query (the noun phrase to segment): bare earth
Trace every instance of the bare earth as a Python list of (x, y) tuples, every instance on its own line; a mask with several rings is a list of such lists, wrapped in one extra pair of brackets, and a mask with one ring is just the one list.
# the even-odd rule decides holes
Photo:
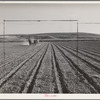
[(78, 56), (76, 51), (77, 51), (75, 47), (76, 43), (70, 42), (41, 42), (36, 45), (31, 45), (31, 46), (19, 44), (6, 44), (6, 50), (5, 61), (4, 59), (3, 52), (2, 43), (0, 44), (1, 48), (0, 53), (0, 93), (100, 93), (100, 53), (99, 46), (97, 48), (93, 48), (93, 46), (91, 45), (99, 44), (99, 41), (95, 42), (79, 42), (79, 45)]

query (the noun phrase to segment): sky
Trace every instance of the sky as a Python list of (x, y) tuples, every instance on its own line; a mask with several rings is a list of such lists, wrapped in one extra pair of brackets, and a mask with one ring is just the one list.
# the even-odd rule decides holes
[[(3, 34), (3, 20), (39, 20), (79, 20), (79, 23), (90, 22), (100, 22), (100, 4), (0, 4), (0, 34)], [(76, 32), (77, 30), (77, 26), (76, 22), (6, 22), (5, 25), (5, 33), (8, 34), (30, 34), (54, 32)], [(85, 25), (87, 24), (79, 24), (79, 32), (86, 32), (91, 33), (100, 34), (100, 24), (91, 24)]]

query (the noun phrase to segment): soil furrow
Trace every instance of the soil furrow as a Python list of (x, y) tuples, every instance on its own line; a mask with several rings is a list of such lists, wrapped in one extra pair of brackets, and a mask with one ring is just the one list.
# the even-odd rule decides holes
[[(66, 59), (67, 57), (67, 59), (73, 66), (74, 67), (80, 72), (91, 85), (92, 86), (96, 89), (94, 90), (97, 90), (100, 94), (100, 88), (99, 84), (94, 80), (96, 79), (92, 79), (94, 78), (87, 72), (89, 70), (85, 70), (85, 66), (86, 68), (85, 64), (84, 67), (83, 67), (79, 65), (83, 63), (82, 62), (78, 63), (78, 64), (77, 66), (77, 62), (74, 57), (71, 57), (73, 56), (69, 54), (68, 51), (66, 53), (62, 47), (58, 47), (57, 45), (57, 47), (65, 57)], [(63, 50), (62, 51), (62, 49), (63, 49)], [(91, 71), (91, 70), (90, 69), (90, 71)], [(94, 70), (94, 72), (95, 72), (95, 71)]]
[(40, 57), (35, 66), (34, 70), (33, 70), (29, 79), (26, 83), (26, 84), (23, 91), (21, 92), (24, 93), (31, 93), (33, 89), (35, 81), (36, 81), (36, 78), (38, 74), (39, 70), (41, 66), (41, 64), (47, 51), (48, 47), (47, 45), (47, 47), (44, 51), (43, 53)]
[(26, 83), (30, 77), (32, 72), (34, 69), (36, 64), (40, 57), (43, 53), (43, 51), (44, 51), (46, 47), (43, 47), (45, 48), (41, 48), (43, 49), (41, 50), (27, 62), (20, 68), (21, 69), (17, 71), (4, 85), (0, 88), (0, 92), (3, 93), (22, 93), (22, 92), (24, 88)]
[(67, 83), (66, 85), (63, 79), (65, 79), (63, 77), (63, 73), (62, 75), (60, 67), (57, 61), (56, 54), (55, 56), (55, 51), (52, 45), (53, 57), (53, 61), (52, 59), (53, 62), (54, 70), (56, 78), (57, 88), (58, 86), (58, 91), (61, 93), (70, 93), (70, 90), (68, 90), (67, 85)]
[(32, 60), (32, 56), (33, 58), (44, 46), (41, 48), (40, 49), (40, 50), (34, 52), (36, 53), (34, 53), (20, 64), (6, 75), (3, 77), (2, 78), (0, 81), (0, 88), (3, 84), (4, 86), (4, 83), (8, 81), (10, 77), (11, 78), (24, 64), (25, 66), (25, 63), (29, 61), (31, 58)]
[(49, 45), (48, 49), (45, 55), (40, 68), (36, 78), (36, 80), (34, 84), (34, 86), (32, 92), (33, 93), (57, 93), (57, 91), (55, 91), (56, 85), (55, 87), (55, 82), (54, 77), (53, 70), (52, 66), (53, 68), (51, 61), (52, 57), (51, 59), (51, 45)]
[(74, 51), (68, 48), (61, 46), (61, 47), (69, 52), (74, 56), (78, 58), (77, 59), (81, 60), (81, 61), (87, 65), (89, 65), (87, 66), (91, 68), (100, 74), (100, 66), (99, 68), (100, 64), (100, 63), (95, 62), (95, 61), (90, 59), (85, 56), (81, 55), (80, 56), (79, 52), (77, 57), (77, 53)]
[(34, 52), (33, 52), (34, 51), (30, 52), (24, 56), (22, 57), (20, 58), (22, 59), (19, 59), (15, 60), (8, 64), (2, 67), (0, 67), (0, 79), (10, 72), (12, 70), (15, 68), (17, 67), (15, 66), (17, 66), (23, 62), (23, 61), (27, 59), (31, 56), (33, 55), (33, 53), (36, 53), (40, 48), (41, 50), (43, 46), (44, 46), (46, 45), (42, 45), (41, 46), (35, 49)]
[(97, 91), (87, 82), (89, 81), (86, 81), (83, 75), (74, 67), (72, 63), (70, 63), (68, 59), (66, 59), (64, 55), (59, 49), (60, 48), (56, 48), (54, 45), (54, 48), (56, 51), (57, 60), (60, 67), (61, 71), (63, 75), (63, 79), (67, 85), (67, 87), (70, 91), (70, 93), (97, 93)]
[[(29, 54), (29, 52), (35, 51), (33, 50), (37, 47), (40, 47), (38, 46), (33, 47), (31, 46), (30, 48), (22, 52), (18, 52), (18, 51), (14, 53), (8, 55), (7, 58), (5, 55), (5, 61), (4, 61), (4, 57), (1, 59), (2, 61), (0, 61), (0, 67), (2, 67), (12, 62), (12, 61), (20, 59), (24, 56), (28, 54)], [(3, 59), (3, 60), (2, 60), (2, 59)]]

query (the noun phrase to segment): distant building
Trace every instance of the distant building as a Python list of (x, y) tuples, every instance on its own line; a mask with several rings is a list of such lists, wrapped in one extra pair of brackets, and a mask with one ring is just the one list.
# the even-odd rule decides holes
[(39, 40), (37, 39), (28, 39), (29, 45), (34, 44), (35, 45), (39, 43)]

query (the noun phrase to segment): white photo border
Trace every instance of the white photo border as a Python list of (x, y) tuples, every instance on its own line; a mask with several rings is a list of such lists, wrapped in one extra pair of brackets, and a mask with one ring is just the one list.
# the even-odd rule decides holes
[[(28, 100), (31, 99), (66, 99), (71, 100), (69, 99), (73, 100), (71, 99), (77, 99), (75, 100), (80, 99), (78, 100), (83, 99), (81, 100), (88, 99), (92, 100), (91, 99), (93, 100), (94, 98), (94, 100), (99, 99), (100, 100), (100, 94), (9, 94), (5, 93), (7, 94), (0, 94), (0, 100), (5, 99), (11, 99), (9, 100), (13, 99), (11, 100), (18, 99), (25, 99), (23, 100), (28, 99)], [(0, 1), (0, 4), (100, 4), (100, 1)]]

